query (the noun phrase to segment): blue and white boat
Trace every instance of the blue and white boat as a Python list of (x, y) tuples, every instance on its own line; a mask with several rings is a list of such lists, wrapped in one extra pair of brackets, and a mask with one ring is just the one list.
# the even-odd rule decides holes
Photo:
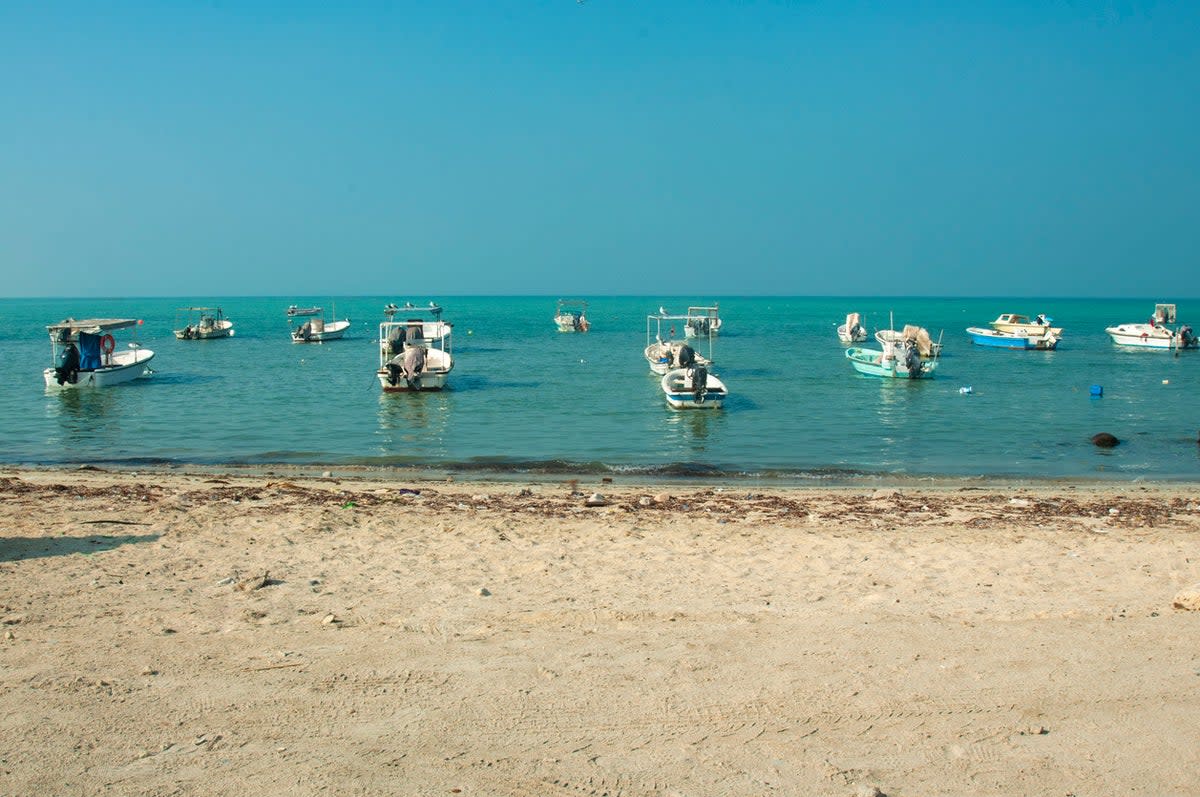
[(1026, 334), (976, 327), (967, 328), (966, 331), (974, 344), (987, 347), (1022, 350), (1036, 349), (1041, 350), (1050, 350), (1055, 349), (1061, 337), (1054, 334), (1051, 328), (1046, 325), (1039, 334)]
[(701, 365), (685, 368), (677, 368), (668, 371), (661, 379), (661, 387), (668, 405), (674, 409), (720, 409), (729, 392), (723, 382)]

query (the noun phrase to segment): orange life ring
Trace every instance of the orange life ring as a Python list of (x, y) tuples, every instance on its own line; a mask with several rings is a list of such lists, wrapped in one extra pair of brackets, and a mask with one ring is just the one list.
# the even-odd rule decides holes
[(105, 334), (101, 339), (101, 348), (104, 354), (112, 354), (115, 348), (115, 338), (110, 334)]

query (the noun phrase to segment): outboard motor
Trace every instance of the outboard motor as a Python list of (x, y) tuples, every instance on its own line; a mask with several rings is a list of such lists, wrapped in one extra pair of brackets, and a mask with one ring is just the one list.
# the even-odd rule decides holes
[(908, 371), (908, 377), (911, 379), (919, 378), (921, 374), (921, 369), (922, 365), (920, 356), (914, 346), (907, 346), (905, 350), (905, 365)]
[(77, 347), (72, 343), (65, 348), (60, 356), (60, 364), (54, 368), (57, 383), (61, 386), (65, 383), (76, 384), (78, 379), (78, 370), (80, 362), (80, 356)]
[(695, 364), (695, 352), (690, 346), (686, 344), (681, 345), (677, 353), (677, 362), (679, 367), (684, 368), (689, 368)]
[(395, 363), (391, 362), (386, 363), (387, 375), (387, 381), (389, 385), (394, 386), (397, 384), (400, 378), (401, 371), (401, 367)]
[(698, 403), (704, 402), (707, 391), (707, 378), (708, 374), (707, 369), (703, 366), (696, 366), (690, 370), (692, 382), (692, 388), (694, 400)]

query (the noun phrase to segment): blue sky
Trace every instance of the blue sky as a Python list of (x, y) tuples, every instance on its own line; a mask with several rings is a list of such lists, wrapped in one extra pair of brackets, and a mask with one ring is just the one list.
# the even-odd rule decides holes
[(82, 3), (7, 1), (0, 5), (0, 290), (7, 296), (529, 294), (1194, 296), (1200, 201), (1200, 4), (1049, 2), (643, 2), (608, 0), (519, 2), (335, 3), (320, 2)]

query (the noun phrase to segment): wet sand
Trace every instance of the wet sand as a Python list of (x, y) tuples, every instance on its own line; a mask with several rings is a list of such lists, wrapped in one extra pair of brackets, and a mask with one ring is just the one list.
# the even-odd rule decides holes
[[(290, 794), (505, 795), (1014, 795), (1193, 794), (1200, 762), (1200, 614), (1172, 605), (1200, 580), (1200, 493), (1193, 487), (1056, 485), (1048, 488), (765, 489), (737, 484), (466, 483), (384, 479), (11, 469), (0, 472), (0, 679), (3, 744), (0, 794), (165, 795), (280, 790)], [(599, 490), (605, 506), (584, 505)]]

